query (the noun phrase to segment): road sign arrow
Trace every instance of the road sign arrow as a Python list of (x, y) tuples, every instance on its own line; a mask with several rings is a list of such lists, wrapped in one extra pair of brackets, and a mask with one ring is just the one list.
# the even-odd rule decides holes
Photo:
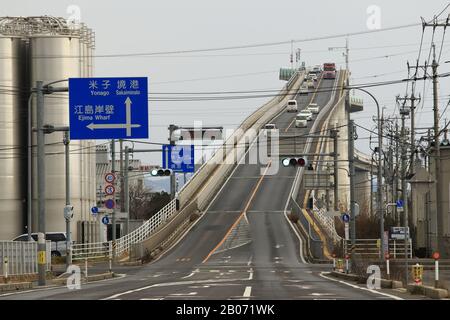
[(126, 136), (131, 136), (131, 108), (132, 102), (130, 98), (131, 97), (127, 97), (126, 101), (125, 99), (126, 111), (126, 126), (127, 124), (126, 131)]
[[(102, 129), (130, 129), (131, 132), (131, 128), (138, 128), (142, 126), (139, 124), (98, 124), (90, 123), (90, 124), (86, 126), (91, 130)], [(127, 130), (127, 134), (128, 136), (128, 132)]]

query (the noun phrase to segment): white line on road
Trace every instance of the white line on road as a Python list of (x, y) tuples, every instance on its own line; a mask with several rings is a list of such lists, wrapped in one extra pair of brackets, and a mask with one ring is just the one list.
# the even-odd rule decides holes
[(250, 272), (250, 274), (248, 280), (252, 280), (253, 278), (253, 268), (251, 268), (249, 272)]
[(248, 298), (251, 296), (252, 287), (250, 286), (246, 286), (245, 291), (244, 289), (243, 297)]
[(391, 298), (395, 300), (404, 300), (403, 298), (393, 295), (385, 293), (375, 290), (362, 287), (349, 283), (344, 281), (331, 278), (324, 275), (325, 274), (329, 274), (329, 272), (321, 272), (319, 275), (323, 278), (349, 286), (353, 288), (354, 288), (370, 292), (376, 294), (377, 294)]

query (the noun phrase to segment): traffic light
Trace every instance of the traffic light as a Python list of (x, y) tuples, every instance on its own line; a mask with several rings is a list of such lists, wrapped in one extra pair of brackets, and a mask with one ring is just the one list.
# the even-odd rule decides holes
[(307, 162), (306, 158), (302, 157), (298, 157), (300, 158), (286, 158), (282, 160), (282, 163), (284, 167), (293, 166), (297, 166), (304, 167), (307, 163)]
[(156, 169), (156, 168), (151, 170), (151, 175), (154, 176), (170, 176), (172, 173), (173, 172), (169, 169), (161, 169), (163, 168)]

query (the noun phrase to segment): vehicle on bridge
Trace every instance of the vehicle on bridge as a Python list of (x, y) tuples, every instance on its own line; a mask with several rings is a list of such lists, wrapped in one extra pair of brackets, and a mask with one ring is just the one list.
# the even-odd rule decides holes
[(312, 112), (310, 110), (306, 109), (305, 109), (301, 111), (299, 111), (301, 112), (296, 115), (298, 116), (302, 116), (300, 115), (306, 116), (307, 120), (307, 121), (311, 121), (313, 116)]
[(307, 95), (309, 91), (306, 83), (303, 83), (300, 88), (300, 95)]
[(304, 114), (298, 113), (295, 120), (295, 127), (300, 128), (307, 127), (308, 116), (305, 114)]
[(288, 100), (287, 105), (287, 112), (297, 112), (298, 110), (297, 101), (295, 100)]
[(317, 103), (310, 103), (307, 108), (307, 109), (312, 112), (310, 113), (317, 114), (319, 113), (319, 105), (318, 107)]
[(317, 66), (314, 66), (311, 72), (312, 73), (317, 74), (321, 72), (322, 72), (321, 66), (319, 65), (315, 65)]
[(336, 68), (335, 63), (324, 63), (323, 68), (323, 79), (335, 79), (336, 77)]
[(312, 89), (315, 88), (314, 82), (311, 78), (311, 80), (307, 80), (307, 85), (308, 89)]
[(264, 135), (267, 136), (267, 134), (272, 132), (273, 131), (277, 129), (275, 124), (271, 123), (269, 123), (264, 126)]

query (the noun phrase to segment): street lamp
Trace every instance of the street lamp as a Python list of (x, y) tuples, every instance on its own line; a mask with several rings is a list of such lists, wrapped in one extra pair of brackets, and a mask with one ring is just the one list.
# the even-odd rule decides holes
[[(368, 91), (364, 89), (356, 87), (349, 87), (345, 89), (350, 89), (359, 90), (369, 95), (375, 102), (377, 109), (378, 136), (378, 159), (377, 182), (377, 190), (378, 206), (380, 221), (380, 239), (381, 247), (384, 248), (384, 209), (382, 203), (383, 203), (382, 186), (382, 172), (381, 168), (382, 164), (381, 160), (382, 156), (382, 120), (380, 116), (380, 107), (378, 102), (374, 95)], [(385, 257), (382, 249), (380, 256), (381, 260), (384, 261)]]

